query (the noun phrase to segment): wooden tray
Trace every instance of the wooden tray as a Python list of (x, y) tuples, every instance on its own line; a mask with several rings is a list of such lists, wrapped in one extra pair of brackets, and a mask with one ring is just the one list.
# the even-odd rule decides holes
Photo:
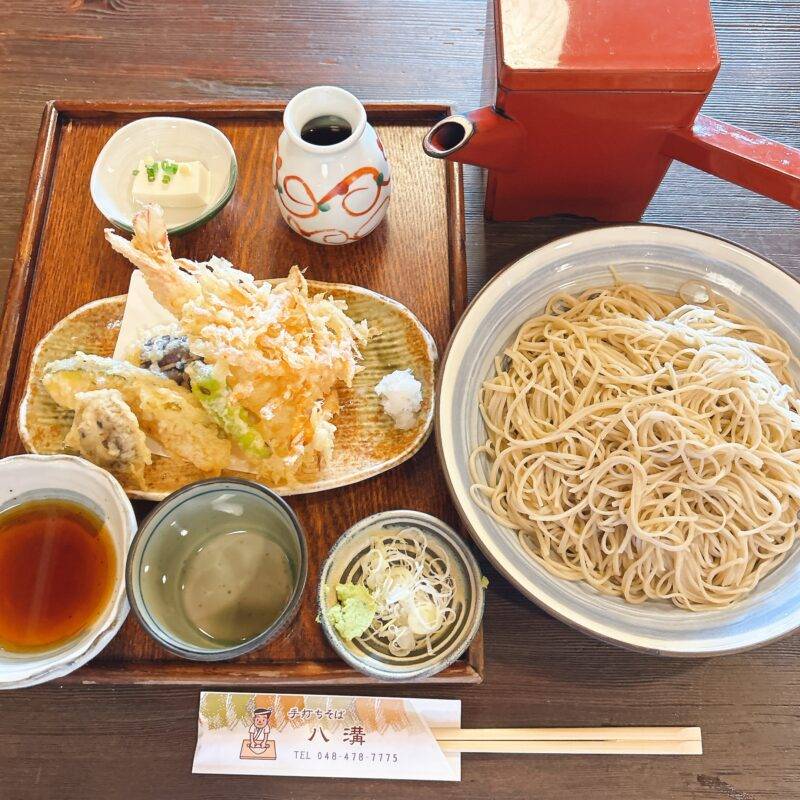
[[(126, 292), (130, 276), (129, 265), (104, 242), (102, 230), (109, 225), (92, 204), (89, 192), (89, 175), (100, 149), (115, 130), (135, 117), (151, 114), (185, 115), (212, 122), (230, 138), (239, 160), (239, 180), (232, 200), (218, 216), (197, 230), (172, 238), (175, 255), (202, 260), (215, 253), (259, 277), (284, 276), (292, 264), (306, 266), (310, 278), (362, 285), (395, 298), (410, 308), (434, 336), (441, 353), (467, 299), (461, 168), (423, 155), (422, 134), (451, 110), (445, 105), (367, 105), (368, 117), (380, 132), (392, 167), (393, 199), (385, 223), (363, 241), (342, 247), (325, 247), (307, 242), (286, 228), (275, 204), (270, 179), (272, 150), (281, 127), (282, 106), (255, 102), (87, 104), (55, 101), (45, 107), (19, 242), (0, 331), (0, 376), (2, 433), (0, 456), (23, 452), (15, 420), (34, 346), (61, 317), (90, 300)], [(93, 662), (65, 679), (71, 682), (201, 684), (205, 686), (256, 683), (280, 684), (373, 683), (341, 662), (328, 647), (316, 618), (315, 596), (319, 568), (332, 543), (349, 526), (366, 515), (392, 508), (418, 509), (457, 524), (431, 440), (412, 460), (382, 476), (341, 489), (288, 499), (307, 531), (310, 555), (308, 583), (301, 612), (288, 633), (265, 648), (232, 662), (209, 664), (179, 660), (154, 643), (131, 616), (113, 642)], [(463, 658), (429, 681), (439, 683), (476, 683), (482, 680), (483, 648), (480, 634)], [(137, 513), (145, 513), (152, 504), (137, 503)]]

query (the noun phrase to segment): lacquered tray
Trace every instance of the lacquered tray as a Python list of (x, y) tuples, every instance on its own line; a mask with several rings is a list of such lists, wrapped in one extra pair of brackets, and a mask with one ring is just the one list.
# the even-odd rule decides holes
[[(92, 204), (88, 189), (91, 168), (103, 144), (118, 127), (139, 116), (157, 114), (192, 116), (218, 126), (231, 140), (238, 158), (239, 180), (232, 200), (218, 216), (197, 230), (173, 238), (173, 252), (200, 261), (216, 253), (258, 277), (285, 275), (292, 264), (307, 266), (309, 278), (361, 285), (393, 297), (411, 309), (433, 335), (441, 353), (467, 299), (461, 167), (425, 157), (420, 144), (425, 130), (451, 111), (445, 105), (367, 105), (368, 118), (378, 128), (392, 166), (393, 198), (385, 223), (365, 240), (342, 247), (325, 247), (307, 242), (290, 231), (280, 218), (270, 183), (271, 152), (281, 127), (282, 105), (251, 102), (185, 104), (52, 102), (45, 107), (16, 257), (13, 265), (0, 336), (0, 386), (2, 390), (0, 456), (23, 452), (15, 424), (32, 352), (38, 340), (62, 317), (87, 301), (126, 292), (130, 275), (129, 266), (104, 243), (102, 231), (108, 224)], [(98, 658), (66, 679), (71, 682), (233, 685), (256, 682), (276, 685), (372, 682), (336, 658), (316, 622), (315, 594), (319, 568), (331, 545), (346, 528), (368, 514), (395, 508), (419, 509), (458, 526), (431, 441), (411, 460), (381, 476), (341, 489), (288, 498), (307, 531), (310, 555), (309, 577), (302, 610), (287, 634), (266, 647), (230, 663), (204, 664), (177, 659), (154, 643), (131, 616), (116, 638)], [(483, 647), (480, 634), (466, 654), (430, 682), (475, 683), (482, 679)], [(151, 503), (137, 503), (137, 514), (147, 513)]]

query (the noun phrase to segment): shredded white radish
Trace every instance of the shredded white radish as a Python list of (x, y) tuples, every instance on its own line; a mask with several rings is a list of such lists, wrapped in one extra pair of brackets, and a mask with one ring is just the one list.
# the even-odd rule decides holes
[(371, 548), (361, 561), (362, 583), (369, 589), (377, 604), (377, 610), (371, 626), (361, 638), (367, 641), (372, 640), (388, 649), (393, 655), (405, 656), (424, 645), (429, 654), (433, 653), (432, 638), (448, 623), (455, 619), (455, 611), (451, 606), (454, 595), (454, 583), (447, 555), (435, 556), (429, 552), (426, 536), (418, 528), (410, 527), (396, 530), (376, 529)]

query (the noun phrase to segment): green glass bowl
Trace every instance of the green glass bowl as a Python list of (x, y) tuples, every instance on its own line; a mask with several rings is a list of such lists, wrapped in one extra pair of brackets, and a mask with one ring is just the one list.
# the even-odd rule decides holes
[[(171, 494), (144, 519), (131, 544), (126, 567), (127, 591), (131, 607), (147, 633), (168, 651), (191, 660), (214, 661), (234, 658), (265, 645), (288, 626), (298, 611), (307, 579), (308, 557), (305, 535), (292, 509), (281, 497), (260, 484), (240, 479), (220, 478), (193, 483)], [(247, 541), (281, 556), (288, 599), (275, 604), (275, 618), (258, 627), (265, 617), (263, 608), (273, 583), (254, 569), (250, 551), (235, 549), (243, 540), (243, 532)], [(212, 636), (199, 624), (198, 617), (214, 621), (232, 618), (247, 620), (248, 633), (228, 637)], [(200, 611), (197, 603), (207, 603), (205, 610)]]

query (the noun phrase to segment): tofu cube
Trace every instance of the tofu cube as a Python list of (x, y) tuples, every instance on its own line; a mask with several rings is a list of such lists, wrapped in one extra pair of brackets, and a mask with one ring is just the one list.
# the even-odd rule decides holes
[[(208, 170), (201, 161), (177, 162), (177, 170), (173, 175), (161, 169), (161, 161), (143, 160), (139, 162), (132, 189), (133, 199), (140, 204), (157, 203), (164, 208), (190, 208), (208, 205), (210, 178)], [(147, 166), (156, 163), (154, 180), (149, 180)], [(169, 177), (168, 183), (163, 180), (165, 175)], [(152, 166), (149, 174), (153, 174)]]

